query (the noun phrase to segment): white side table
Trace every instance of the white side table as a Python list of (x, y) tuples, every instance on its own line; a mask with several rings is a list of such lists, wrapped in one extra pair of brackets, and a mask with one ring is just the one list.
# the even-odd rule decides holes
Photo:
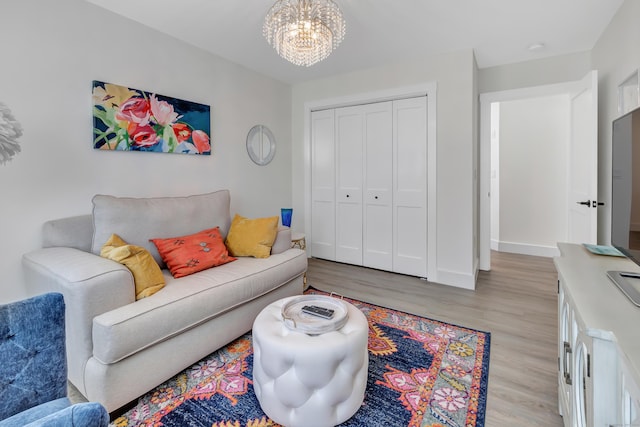
[[(292, 230), (291, 237), (292, 243), (291, 248), (298, 248), (302, 250), (306, 250), (306, 243), (305, 234), (300, 232), (293, 232)], [(308, 288), (307, 282), (306, 271), (303, 277), (304, 291)]]
[(305, 250), (306, 246), (306, 243), (305, 234), (300, 232), (291, 232), (292, 247), (297, 247), (300, 249)]

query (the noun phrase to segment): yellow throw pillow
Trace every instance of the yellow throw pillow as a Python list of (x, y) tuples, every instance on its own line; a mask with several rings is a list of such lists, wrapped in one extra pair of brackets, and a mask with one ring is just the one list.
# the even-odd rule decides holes
[(266, 258), (270, 256), (272, 246), (276, 238), (279, 219), (278, 216), (254, 219), (249, 219), (236, 214), (231, 224), (225, 243), (231, 255), (235, 257), (244, 256), (252, 256), (258, 258)]
[(136, 300), (150, 296), (160, 290), (165, 286), (165, 281), (161, 269), (148, 251), (144, 247), (128, 244), (116, 234), (113, 233), (101, 249), (101, 256), (123, 264), (132, 272), (134, 278), (135, 286)]

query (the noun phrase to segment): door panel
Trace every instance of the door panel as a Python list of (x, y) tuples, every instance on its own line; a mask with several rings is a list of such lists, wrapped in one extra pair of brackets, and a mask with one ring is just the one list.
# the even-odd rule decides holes
[(570, 110), (571, 120), (570, 126), (569, 171), (568, 216), (568, 242), (573, 243), (597, 243), (597, 162), (598, 158), (597, 135), (597, 71), (592, 71), (578, 83), (575, 92), (571, 94)]
[(335, 137), (337, 154), (336, 163), (337, 170), (336, 181), (336, 261), (362, 265), (362, 187), (363, 165), (363, 115), (359, 107), (346, 107), (335, 110)]
[(423, 277), (427, 276), (427, 196), (426, 192), (427, 184), (427, 127), (426, 123), (427, 111), (427, 101), (425, 97), (393, 101), (394, 127), (394, 193), (393, 208), (394, 212), (393, 227), (393, 265), (396, 272)]
[(335, 261), (335, 237), (336, 233), (335, 220), (335, 160), (334, 137), (334, 110), (325, 110), (312, 113), (312, 142), (311, 146), (312, 166), (311, 179), (312, 183), (311, 240), (310, 250), (311, 256)]
[(363, 266), (387, 270), (393, 270), (392, 247), (393, 242), (392, 235), (392, 183), (393, 175), (392, 160), (393, 156), (392, 137), (392, 102), (382, 102), (364, 106), (365, 146), (363, 233)]

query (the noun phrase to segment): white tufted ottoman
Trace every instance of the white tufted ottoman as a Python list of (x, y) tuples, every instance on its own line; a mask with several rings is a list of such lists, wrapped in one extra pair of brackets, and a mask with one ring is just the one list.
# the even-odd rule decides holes
[(314, 336), (291, 330), (285, 326), (281, 316), (282, 306), (295, 296), (274, 302), (265, 308), (255, 319), (252, 332), (254, 349), (253, 372), (253, 386), (258, 400), (264, 412), (274, 421), (287, 427), (324, 427), (333, 426), (345, 421), (355, 414), (363, 402), (368, 372), (368, 323), (363, 313), (355, 307), (345, 301), (348, 311), (348, 321), (341, 329)]

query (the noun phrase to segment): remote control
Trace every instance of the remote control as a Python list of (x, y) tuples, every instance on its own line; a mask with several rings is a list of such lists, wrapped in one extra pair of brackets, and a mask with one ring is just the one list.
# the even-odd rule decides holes
[(313, 306), (308, 306), (308, 305), (302, 307), (302, 312), (306, 313), (323, 318), (327, 319), (331, 319), (333, 317), (334, 311), (335, 310), (324, 308), (325, 307)]

